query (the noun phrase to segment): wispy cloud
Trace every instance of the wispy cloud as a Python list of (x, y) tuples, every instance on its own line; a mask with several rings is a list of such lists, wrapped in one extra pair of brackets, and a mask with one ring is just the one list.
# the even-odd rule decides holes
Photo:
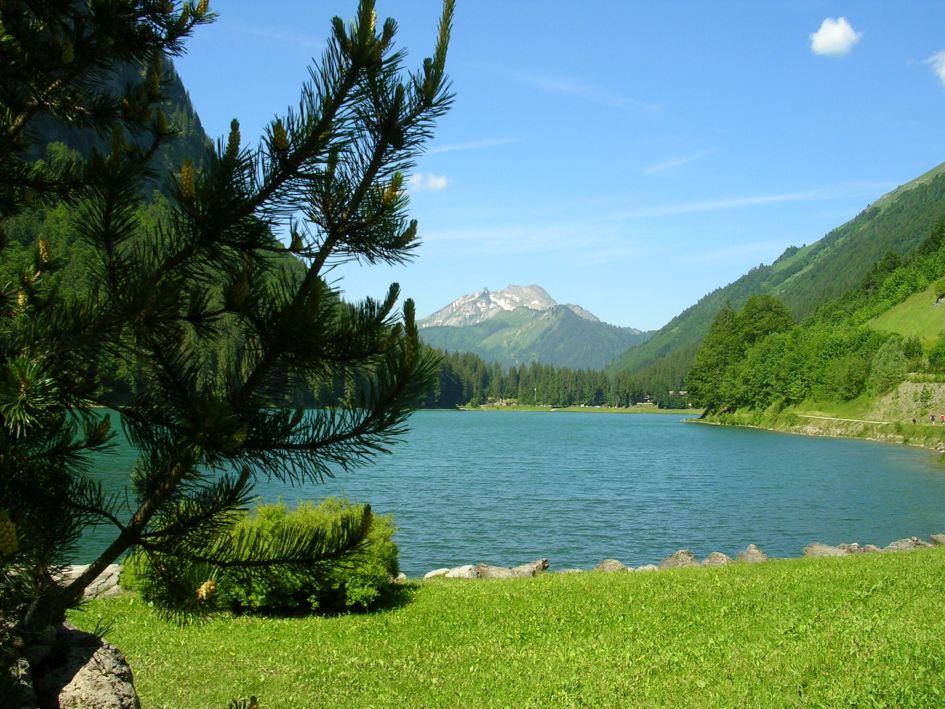
[(944, 86), (945, 84), (945, 51), (940, 51), (925, 60), (925, 63), (931, 65), (934, 71)]
[[(866, 197), (872, 198), (893, 188), (891, 183), (851, 182), (791, 193), (744, 196), (687, 202), (614, 212), (597, 217), (570, 221), (508, 222), (466, 226), (454, 229), (432, 230), (423, 234), (423, 241), (431, 249), (445, 250), (454, 255), (524, 256), (561, 259), (574, 266), (586, 267), (641, 258), (656, 253), (664, 253), (688, 262), (719, 262), (751, 256), (770, 257), (785, 246), (779, 242), (757, 240), (741, 243), (704, 244), (701, 248), (687, 248), (682, 256), (675, 239), (676, 228), (666, 222), (629, 227), (622, 222), (726, 210), (744, 209), (781, 203)], [(666, 237), (654, 239), (654, 230)]]
[(250, 26), (243, 24), (228, 26), (228, 30), (268, 43), (279, 45), (284, 48), (287, 44), (299, 50), (309, 53), (320, 51), (324, 48), (324, 41), (315, 35), (302, 32), (296, 32), (273, 27), (259, 26)]
[(840, 56), (848, 54), (856, 43), (862, 38), (862, 32), (856, 32), (844, 16), (838, 18), (828, 18), (824, 19), (819, 29), (810, 35), (810, 41), (811, 51), (815, 54), (825, 56)]
[(664, 105), (660, 103), (641, 101), (617, 92), (588, 83), (566, 77), (555, 77), (508, 70), (499, 70), (499, 72), (515, 80), (546, 92), (572, 96), (605, 107), (649, 113), (657, 113), (663, 109)]
[(617, 221), (665, 217), (699, 213), (733, 210), (782, 203), (826, 200), (859, 197), (874, 197), (896, 186), (892, 183), (866, 182), (852, 182), (823, 187), (808, 191), (776, 194), (743, 196), (685, 202), (632, 209), (615, 212), (608, 217), (612, 220)]
[(448, 177), (431, 173), (415, 173), (410, 176), (407, 181), (408, 188), (411, 192), (432, 191), (441, 191), (447, 188), (450, 181)]
[(643, 174), (656, 174), (674, 169), (700, 160), (710, 155), (712, 151), (706, 150), (702, 150), (696, 152), (668, 159), (648, 166), (643, 169)]
[(511, 138), (495, 138), (491, 139), (484, 139), (473, 141), (440, 145), (434, 146), (426, 151), (426, 154), (435, 154), (451, 152), (477, 150), (506, 145), (511, 144), (518, 141)]

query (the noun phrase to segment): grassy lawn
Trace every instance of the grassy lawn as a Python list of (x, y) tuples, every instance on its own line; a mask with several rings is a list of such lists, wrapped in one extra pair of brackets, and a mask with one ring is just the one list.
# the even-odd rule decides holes
[(71, 617), (79, 626), (92, 629), (100, 619), (114, 624), (106, 638), (121, 648), (129, 659), (144, 707), (225, 707), (230, 700), (257, 695), (262, 707), (477, 706), (943, 706), (945, 697), (945, 547), (902, 554), (774, 561), (761, 564), (642, 573), (556, 575), (520, 580), (418, 582), (405, 585), (393, 608), (368, 615), (282, 619), (221, 617), (185, 628), (163, 622), (133, 594), (91, 603)]

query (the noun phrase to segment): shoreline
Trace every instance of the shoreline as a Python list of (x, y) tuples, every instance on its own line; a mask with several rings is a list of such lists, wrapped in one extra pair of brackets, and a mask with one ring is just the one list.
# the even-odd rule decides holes
[(653, 405), (646, 405), (629, 407), (595, 406), (570, 406), (566, 407), (531, 405), (482, 405), (475, 407), (458, 407), (454, 409), (421, 409), (421, 411), (451, 411), (474, 412), (531, 412), (566, 413), (622, 414), (626, 415), (643, 414), (678, 415), (699, 415), (699, 409), (661, 409)]
[[(770, 420), (753, 421), (757, 414), (736, 413), (690, 418), (686, 423), (725, 427), (739, 427), (791, 435), (858, 440), (920, 448), (929, 452), (941, 454), (940, 462), (945, 464), (945, 426), (935, 427), (926, 424), (876, 421), (787, 412), (780, 414)], [(782, 422), (782, 416), (788, 420)], [(940, 435), (936, 429), (943, 431)]]

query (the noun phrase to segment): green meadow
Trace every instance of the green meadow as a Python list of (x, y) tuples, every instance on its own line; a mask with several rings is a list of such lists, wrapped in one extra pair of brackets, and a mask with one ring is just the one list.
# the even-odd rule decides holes
[(186, 626), (168, 623), (133, 594), (89, 603), (70, 617), (80, 627), (109, 626), (106, 638), (127, 654), (144, 707), (225, 707), (232, 701), (258, 697), (260, 707), (655, 706), (690, 707), (739, 706), (945, 706), (945, 547), (898, 554), (867, 554), (841, 558), (776, 560), (759, 564), (627, 573), (546, 574), (534, 579), (412, 582), (403, 584), (384, 610), (362, 615), (284, 618), (221, 616)]

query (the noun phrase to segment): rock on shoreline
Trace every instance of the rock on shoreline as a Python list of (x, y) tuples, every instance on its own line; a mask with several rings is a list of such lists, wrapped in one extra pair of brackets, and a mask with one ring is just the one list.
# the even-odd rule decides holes
[[(660, 561), (659, 565), (647, 564), (635, 568), (626, 566), (618, 559), (604, 559), (592, 571), (603, 573), (613, 573), (660, 570), (701, 566), (722, 566), (734, 563), (761, 563), (769, 560), (768, 555), (755, 544), (750, 544), (737, 554), (735, 560), (721, 552), (713, 551), (700, 563), (691, 550), (681, 549)], [(803, 551), (803, 557), (835, 557), (871, 553), (895, 553), (936, 546), (945, 546), (945, 534), (932, 534), (928, 542), (915, 537), (894, 541), (882, 549), (872, 544), (846, 543), (835, 546), (814, 542), (806, 546)], [(469, 564), (451, 568), (445, 567), (431, 571), (423, 576), (424, 580), (439, 578), (460, 579), (503, 578), (518, 578), (538, 575), (549, 568), (548, 559), (541, 559), (531, 563), (512, 568), (481, 564)], [(556, 573), (582, 573), (583, 569), (568, 568), (556, 571)]]

